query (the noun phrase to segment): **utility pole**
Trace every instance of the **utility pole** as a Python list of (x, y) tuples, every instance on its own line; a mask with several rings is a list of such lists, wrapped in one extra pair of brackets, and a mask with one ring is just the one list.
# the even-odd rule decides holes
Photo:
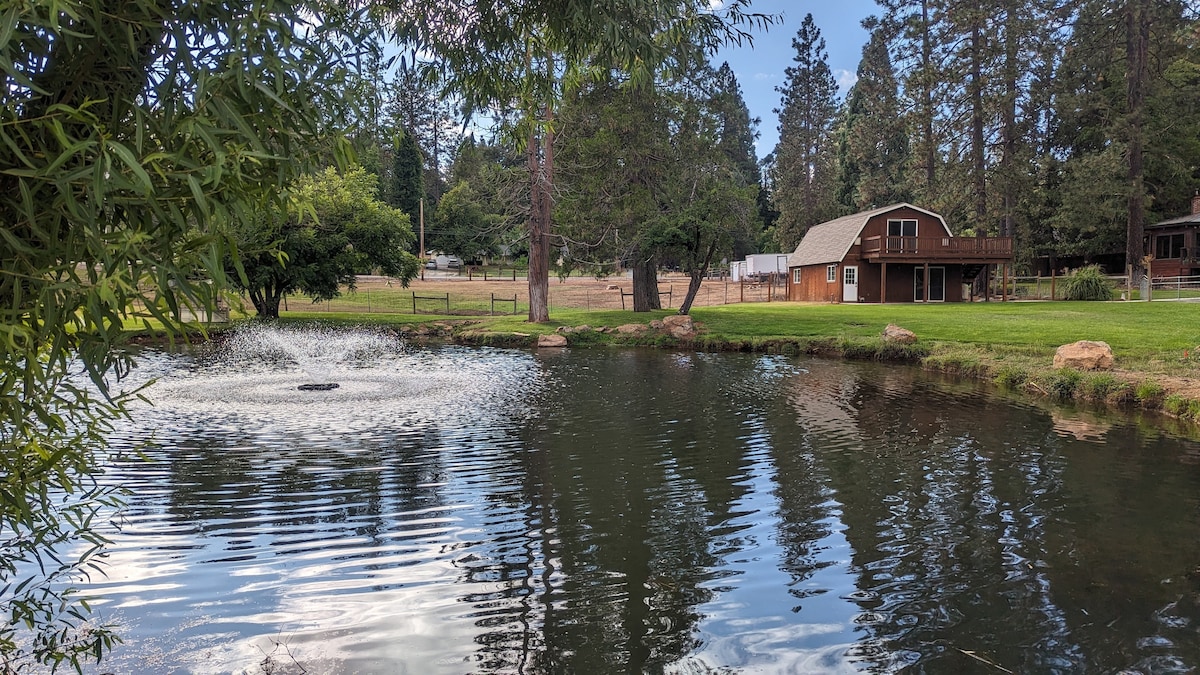
[(425, 258), (424, 229), (424, 221), (423, 198), (419, 198), (419, 257), (423, 265)]

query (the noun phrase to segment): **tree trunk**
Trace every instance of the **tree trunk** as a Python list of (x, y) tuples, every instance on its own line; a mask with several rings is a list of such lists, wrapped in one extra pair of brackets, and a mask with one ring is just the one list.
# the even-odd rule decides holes
[(256, 312), (257, 318), (264, 320), (271, 320), (279, 318), (279, 309), (282, 296), (282, 292), (269, 285), (267, 287), (249, 290), (249, 295)]
[(1014, 161), (1017, 148), (1017, 114), (1018, 80), (1020, 74), (1019, 53), (1019, 34), (1017, 9), (1015, 3), (1009, 2), (1006, 8), (1004, 82), (1005, 95), (1003, 105), (1002, 155), (1000, 161), (1000, 175), (1003, 212), (999, 236), (1006, 237), (1015, 237), (1015, 212), (1017, 199)]
[(975, 228), (978, 234), (987, 231), (987, 191), (984, 122), (983, 83), (983, 35), (979, 24), (982, 18), (976, 17), (972, 20), (970, 55), (970, 83), (969, 88), (971, 100), (971, 149), (972, 181), (975, 204)]
[(658, 291), (657, 278), (657, 261), (655, 256), (639, 257), (633, 264), (633, 312), (646, 312), (662, 308)]
[(1150, 16), (1146, 0), (1128, 0), (1125, 8), (1127, 72), (1127, 122), (1128, 144), (1127, 153), (1129, 186), (1128, 203), (1127, 248), (1126, 255), (1130, 273), (1130, 286), (1137, 284), (1144, 273), (1144, 207), (1145, 191), (1143, 169), (1144, 132), (1143, 127), (1143, 117), (1148, 79), (1147, 49), (1149, 40)]
[(921, 64), (924, 81), (922, 85), (922, 115), (924, 155), (926, 186), (925, 200), (931, 200), (935, 190), (936, 166), (936, 143), (934, 139), (934, 116), (932, 63), (933, 65), (931, 29), (929, 21), (929, 0), (923, 0), (921, 9), (922, 23), (922, 47)]
[[(527, 150), (527, 158), (531, 196), (530, 212), (528, 226), (529, 230), (528, 281), (529, 305), (528, 321), (532, 323), (543, 323), (549, 321), (548, 303), (550, 242), (550, 200), (548, 166), (550, 162), (552, 137), (548, 131), (542, 137), (535, 129), (530, 135)], [(547, 152), (543, 155), (541, 145), (544, 137)]]
[(678, 315), (688, 315), (692, 305), (710, 265), (717, 248), (717, 242), (715, 238), (710, 244), (706, 253), (703, 263), (697, 268), (691, 270), (688, 289), (684, 299), (678, 311)]

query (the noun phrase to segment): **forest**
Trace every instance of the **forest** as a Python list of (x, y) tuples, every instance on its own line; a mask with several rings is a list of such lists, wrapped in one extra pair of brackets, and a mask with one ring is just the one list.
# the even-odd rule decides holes
[[(758, 251), (792, 250), (810, 225), (872, 207), (906, 200), (942, 214), (958, 233), (1014, 237), (1017, 271), (1028, 274), (1067, 261), (1105, 261), (1113, 274), (1143, 263), (1142, 227), (1186, 212), (1200, 184), (1200, 26), (1194, 5), (1173, 0), (990, 2), (881, 0), (878, 13), (863, 22), (869, 33), (852, 87), (838, 91), (819, 26), (808, 15), (792, 40), (794, 56), (779, 92), (779, 144), (759, 163), (753, 146), (762, 120), (751, 118), (732, 69), (712, 62), (703, 44), (675, 45), (661, 69), (640, 80), (594, 63), (584, 77), (559, 77), (556, 105), (535, 111), (550, 135), (552, 163), (551, 259), (560, 273), (663, 266), (691, 271)], [(370, 132), (357, 135), (367, 165), (382, 177), (383, 197), (418, 221), (423, 206), (427, 249), (456, 252), (469, 260), (518, 259), (527, 253), (530, 206), (528, 135), (511, 134), (528, 115), (494, 105), (472, 111), (464, 99), (444, 96), (446, 83), (422, 78), (420, 69), (401, 59), (403, 65), (372, 79), (379, 112)], [(550, 70), (566, 73), (559, 61)]]

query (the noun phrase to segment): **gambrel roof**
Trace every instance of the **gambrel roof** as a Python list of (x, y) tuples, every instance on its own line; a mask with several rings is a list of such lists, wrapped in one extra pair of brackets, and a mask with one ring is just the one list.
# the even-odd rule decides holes
[(935, 213), (908, 203), (898, 203), (887, 206), (850, 215), (815, 225), (810, 228), (788, 260), (788, 268), (820, 264), (829, 264), (841, 262), (861, 235), (863, 229), (871, 218), (903, 208), (908, 208), (930, 216), (940, 222), (947, 236), (953, 236), (943, 218)]

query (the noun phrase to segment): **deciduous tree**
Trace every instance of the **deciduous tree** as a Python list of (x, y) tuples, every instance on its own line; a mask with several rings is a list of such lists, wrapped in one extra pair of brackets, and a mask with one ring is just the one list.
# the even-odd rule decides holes
[(239, 229), (237, 239), (241, 251), (240, 264), (245, 273), (231, 273), (234, 284), (248, 294), (260, 319), (278, 318), (281, 300), (285, 295), (302, 292), (316, 302), (337, 297), (342, 287), (354, 288), (356, 275), (377, 269), (383, 274), (398, 279), (405, 287), (419, 270), (418, 261), (408, 250), (412, 243), (413, 235), (408, 215), (377, 200), (377, 177), (359, 166), (343, 174), (331, 167), (318, 174), (298, 180), (291, 190), (292, 200), (286, 212), (266, 215)]
[(0, 15), (0, 74), (0, 274), (0, 567), (0, 662), (4, 670), (25, 670), (33, 662), (78, 668), (105, 653), (115, 636), (104, 620), (88, 623), (88, 608), (70, 588), (82, 572), (91, 569), (104, 542), (91, 528), (98, 509), (111, 507), (114, 497), (93, 479), (105, 430), (131, 399), (112, 384), (132, 365), (125, 343), (130, 325), (152, 317), (171, 330), (180, 328), (180, 306), (202, 307), (214, 300), (213, 279), (220, 279), (228, 225), (250, 222), (260, 211), (280, 206), (281, 185), (331, 147), (325, 120), (344, 117), (345, 100), (338, 95), (349, 63), (343, 50), (358, 34), (345, 15), (284, 0), (256, 0), (240, 3), (186, 3), (152, 0), (59, 2), (34, 0), (8, 4)]

